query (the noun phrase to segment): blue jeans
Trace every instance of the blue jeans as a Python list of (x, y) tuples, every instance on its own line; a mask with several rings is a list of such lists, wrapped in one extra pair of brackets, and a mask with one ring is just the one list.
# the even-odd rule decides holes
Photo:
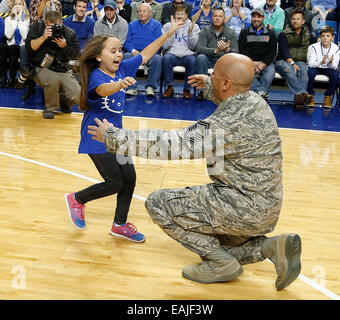
[(212, 59), (207, 56), (204, 54), (199, 54), (197, 57), (197, 64), (196, 73), (201, 74), (208, 74), (208, 69), (210, 68), (214, 68), (214, 67), (216, 63), (217, 59)]
[(320, 74), (323, 75), (327, 76), (329, 79), (329, 84), (327, 89), (324, 94), (326, 96), (331, 96), (334, 94), (339, 82), (339, 74), (338, 70), (336, 70), (328, 68), (310, 68), (308, 71), (308, 75), (309, 79), (308, 84), (308, 93), (313, 95), (315, 94), (314, 89), (314, 82), (316, 75)]
[(280, 60), (275, 63), (275, 68), (278, 73), (285, 79), (291, 91), (294, 95), (299, 94), (307, 93), (308, 76), (307, 65), (303, 62), (297, 61), (295, 62), (300, 69), (297, 73), (295, 73), (292, 65), (283, 60)]
[[(162, 70), (162, 58), (160, 54), (156, 54), (145, 64), (149, 67), (147, 83), (145, 87), (151, 86), (153, 89), (157, 89), (158, 84), (160, 81), (161, 74)], [(125, 53), (124, 52), (123, 58), (124, 56), (124, 60), (132, 57), (132, 54), (129, 52)], [(137, 89), (137, 85), (133, 85), (128, 88), (129, 89)]]
[(186, 56), (179, 58), (172, 54), (168, 53), (163, 56), (162, 65), (164, 77), (164, 81), (165, 87), (166, 89), (169, 85), (173, 85), (173, 67), (176, 66), (184, 66), (185, 68), (185, 76), (184, 89), (190, 90), (191, 86), (187, 83), (187, 80), (188, 76), (193, 75), (195, 72), (196, 62), (196, 58), (195, 54)]
[(271, 85), (275, 75), (275, 69), (274, 64), (270, 64), (262, 71), (260, 75), (255, 75), (251, 85), (250, 90), (257, 92), (257, 93), (261, 91), (267, 93)]

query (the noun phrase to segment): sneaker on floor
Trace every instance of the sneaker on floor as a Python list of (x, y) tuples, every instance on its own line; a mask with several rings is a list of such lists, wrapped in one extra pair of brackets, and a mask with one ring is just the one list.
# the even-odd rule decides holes
[(43, 114), (43, 118), (48, 119), (54, 119), (54, 112), (50, 110), (44, 109)]
[(147, 86), (149, 87), (146, 87), (145, 94), (146, 96), (151, 97), (155, 96), (154, 90), (151, 86)]
[(68, 193), (66, 194), (65, 195), (65, 200), (68, 210), (70, 219), (74, 226), (75, 226), (80, 229), (82, 229), (86, 227), (84, 217), (85, 209), (85, 205), (78, 203), (75, 198), (74, 193), (70, 194)]
[(126, 90), (125, 94), (128, 95), (134, 96), (137, 95), (138, 91), (137, 89), (130, 89)]
[(124, 238), (131, 241), (136, 242), (144, 242), (145, 240), (145, 236), (137, 231), (137, 229), (132, 223), (128, 222), (127, 223), (119, 226), (116, 226), (114, 223), (110, 231), (110, 234), (114, 236)]

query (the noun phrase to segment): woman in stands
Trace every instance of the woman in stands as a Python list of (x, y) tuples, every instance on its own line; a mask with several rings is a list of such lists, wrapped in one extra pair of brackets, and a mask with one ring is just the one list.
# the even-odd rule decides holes
[(117, 193), (117, 204), (113, 224), (109, 234), (114, 236), (121, 237), (134, 242), (142, 242), (146, 239), (143, 234), (139, 233), (134, 225), (126, 220), (134, 190), (136, 178), (134, 166), (131, 158), (107, 152), (105, 145), (91, 138), (87, 131), (88, 125), (95, 125), (95, 118), (106, 119), (116, 127), (121, 128), (125, 101), (125, 88), (136, 83), (134, 75), (141, 64), (145, 64), (178, 29), (183, 26), (183, 22), (177, 22), (172, 19), (172, 28), (153, 42), (137, 55), (123, 61), (122, 47), (118, 38), (111, 36), (95, 36), (84, 49), (80, 59), (80, 70), (81, 92), (79, 108), (85, 111), (81, 129), (81, 139), (78, 152), (88, 154), (104, 181), (77, 192), (65, 195), (65, 199), (72, 223), (79, 229), (85, 228), (84, 208), (87, 202)]
[(323, 20), (337, 21), (338, 17), (338, 13), (336, 12), (337, 4), (337, 0), (311, 0), (310, 2), (311, 8), (313, 13), (320, 15), (320, 19)]
[(10, 79), (8, 83), (8, 87), (13, 87), (16, 81), (16, 75), (19, 68), (19, 57), (20, 59), (20, 65), (25, 67), (27, 59), (27, 53), (25, 47), (25, 42), (29, 28), (29, 13), (26, 6), (26, 2), (23, 0), (14, 0), (12, 9), (9, 15), (5, 19), (5, 27), (4, 32), (7, 39), (7, 46), (8, 53), (9, 69)]
[(225, 24), (230, 27), (234, 30), (238, 38), (241, 31), (246, 25), (251, 23), (251, 14), (250, 9), (245, 7), (245, 0), (231, 0), (230, 3), (229, 8), (228, 6), (225, 10)]
[(218, 2), (219, 1), (207, 0), (201, 0), (198, 6), (195, 5), (190, 15), (191, 17), (192, 22), (198, 24), (201, 30), (203, 27), (208, 26), (212, 23), (212, 9), (217, 6)]

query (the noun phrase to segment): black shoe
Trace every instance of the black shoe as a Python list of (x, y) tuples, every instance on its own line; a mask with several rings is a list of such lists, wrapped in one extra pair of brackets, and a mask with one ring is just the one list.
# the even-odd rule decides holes
[(7, 86), (7, 78), (5, 76), (1, 76), (3, 77), (0, 77), (0, 88), (6, 88)]
[(64, 102), (63, 98), (61, 98), (60, 105), (61, 111), (64, 113), (72, 113), (72, 107), (70, 107)]
[(22, 89), (26, 87), (26, 83), (24, 82), (22, 82), (16, 81), (13, 87), (16, 89)]
[(17, 81), (16, 78), (11, 78), (8, 83), (8, 86), (11, 88), (13, 88)]
[(29, 99), (32, 95), (36, 93), (36, 89), (35, 88), (31, 88), (29, 87), (26, 92), (21, 98), (22, 101), (25, 101)]
[(196, 99), (196, 100), (200, 101), (204, 101), (205, 99), (203, 96), (203, 91), (200, 91), (197, 96)]
[(53, 111), (52, 111), (45, 109), (44, 109), (43, 113), (43, 117), (46, 119), (54, 119), (54, 115)]

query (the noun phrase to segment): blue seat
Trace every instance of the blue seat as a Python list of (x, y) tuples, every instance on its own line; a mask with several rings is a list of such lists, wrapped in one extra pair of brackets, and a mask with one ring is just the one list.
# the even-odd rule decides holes
[(338, 43), (338, 29), (337, 22), (328, 20), (318, 20), (317, 23), (318, 28), (316, 30), (316, 38), (319, 38), (320, 34), (320, 31), (322, 27), (327, 26), (331, 26), (334, 30), (334, 43)]

